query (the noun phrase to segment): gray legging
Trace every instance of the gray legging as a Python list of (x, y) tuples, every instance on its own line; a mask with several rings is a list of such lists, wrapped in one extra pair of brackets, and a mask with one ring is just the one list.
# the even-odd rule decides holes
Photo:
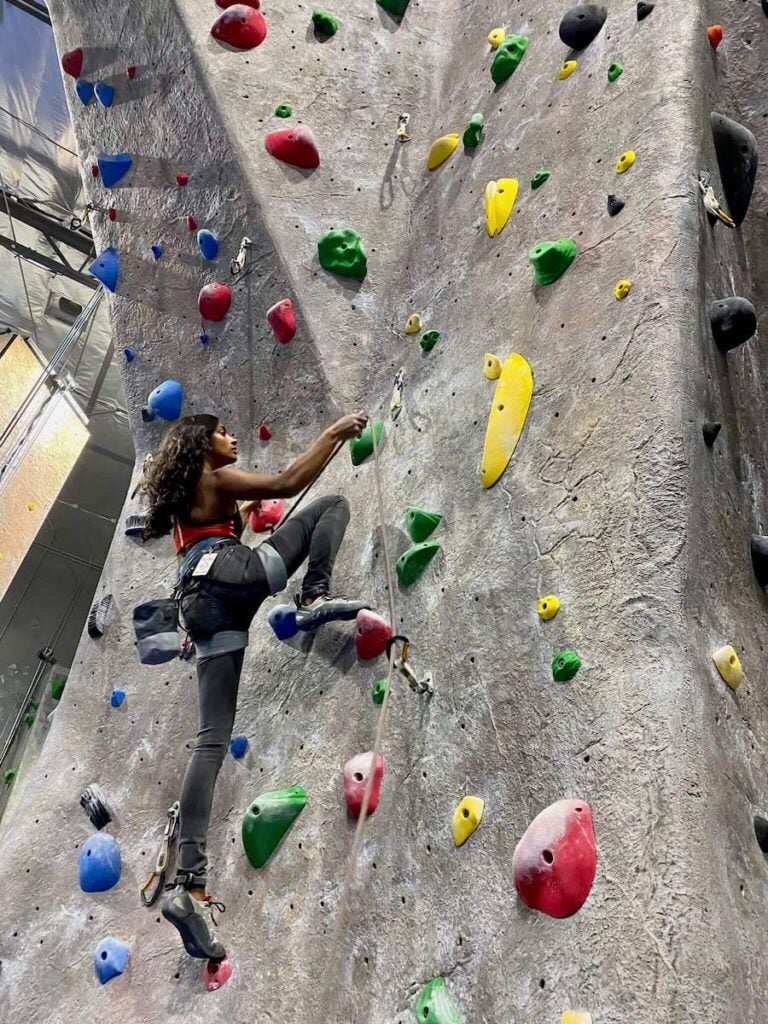
[[(244, 655), (243, 649), (199, 660), (197, 667), (199, 698), (199, 729), (196, 742), (184, 779), (180, 801), (180, 821), (176, 881), (187, 886), (207, 886), (206, 841), (216, 779), (228, 747), (236, 712), (238, 690)], [(308, 559), (308, 565), (302, 586), (303, 598), (329, 592), (331, 572), (349, 519), (349, 504), (342, 496), (330, 496), (317, 500), (295, 514), (268, 539), (282, 557), (289, 577)], [(267, 595), (267, 589), (263, 586), (260, 593), (251, 595), (254, 611)]]

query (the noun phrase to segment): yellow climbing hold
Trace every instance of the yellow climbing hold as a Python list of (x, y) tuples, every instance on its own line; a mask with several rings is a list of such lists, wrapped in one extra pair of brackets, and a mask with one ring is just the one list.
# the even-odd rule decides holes
[(502, 231), (508, 220), (514, 206), (518, 190), (518, 180), (510, 177), (488, 182), (485, 191), (485, 214), (487, 234), (492, 238)]
[(567, 79), (577, 68), (577, 60), (566, 60), (559, 69), (558, 73), (558, 77), (561, 81)]
[(616, 172), (620, 174), (625, 172), (627, 170), (634, 164), (636, 157), (635, 151), (629, 150), (621, 155), (616, 164)]
[(564, 1011), (562, 1015), (560, 1024), (592, 1024), (592, 1017), (591, 1013), (583, 1011)]
[(452, 831), (454, 842), (457, 847), (463, 845), (479, 826), (483, 817), (484, 807), (484, 802), (480, 797), (466, 796), (461, 801), (455, 811), (452, 820)]
[(495, 51), (505, 38), (505, 29), (497, 28), (490, 31), (487, 38), (489, 44)]
[(732, 646), (726, 645), (713, 652), (712, 658), (721, 676), (728, 686), (735, 690), (739, 687), (743, 679), (743, 672), (739, 658)]
[(530, 405), (533, 388), (533, 375), (530, 365), (520, 354), (512, 353), (504, 362), (495, 391), (488, 422), (480, 470), (480, 477), (483, 488), (490, 488), (500, 478), (513, 454), (522, 432)]
[(434, 170), (449, 158), (459, 145), (459, 135), (456, 133), (449, 133), (439, 138), (432, 144), (427, 157), (427, 169)]
[(560, 603), (558, 597), (554, 595), (546, 595), (538, 600), (537, 605), (537, 611), (542, 620), (548, 621), (554, 618), (560, 609)]
[(34, 502), (30, 502), (27, 504), (27, 508), (29, 512), (35, 511), (36, 507), (36, 503)]
[(632, 287), (632, 283), (630, 280), (622, 279), (617, 282), (614, 288), (614, 295), (618, 301), (627, 297)]
[(409, 335), (416, 334), (422, 330), (422, 321), (419, 314), (414, 313), (409, 316), (404, 327), (404, 332)]
[(501, 363), (497, 356), (491, 353), (486, 353), (484, 356), (484, 365), (483, 372), (486, 378), (491, 380), (498, 379), (502, 371)]

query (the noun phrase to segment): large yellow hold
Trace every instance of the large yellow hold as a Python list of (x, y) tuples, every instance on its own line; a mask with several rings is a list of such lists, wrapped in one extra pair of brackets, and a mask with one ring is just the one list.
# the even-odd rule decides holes
[(459, 135), (456, 133), (449, 133), (439, 138), (432, 144), (427, 157), (427, 169), (434, 170), (447, 160), (457, 148), (459, 143)]
[(454, 813), (452, 821), (452, 831), (454, 842), (457, 847), (463, 845), (479, 826), (483, 816), (484, 808), (484, 802), (480, 797), (466, 796), (460, 802)]
[(503, 178), (496, 181), (490, 181), (486, 186), (484, 199), (485, 203), (485, 209), (486, 229), (489, 236), (493, 237), (502, 231), (508, 220), (514, 206), (518, 190), (518, 180), (511, 178)]
[(592, 1017), (591, 1013), (584, 1011), (564, 1011), (562, 1015), (560, 1024), (592, 1024)]
[(713, 652), (712, 658), (720, 674), (723, 679), (731, 689), (736, 690), (740, 685), (743, 680), (743, 672), (741, 664), (737, 654), (733, 647), (729, 645), (726, 645)]
[(523, 430), (529, 409), (533, 390), (533, 375), (530, 365), (520, 354), (512, 353), (504, 362), (496, 387), (488, 422), (480, 470), (480, 478), (483, 488), (489, 488), (495, 484), (503, 473), (514, 452)]

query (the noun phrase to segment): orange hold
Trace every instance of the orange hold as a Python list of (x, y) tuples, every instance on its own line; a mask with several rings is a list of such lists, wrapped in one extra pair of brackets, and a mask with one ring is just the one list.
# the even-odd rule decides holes
[(724, 33), (721, 25), (718, 24), (707, 27), (707, 34), (711, 47), (716, 50), (722, 41)]

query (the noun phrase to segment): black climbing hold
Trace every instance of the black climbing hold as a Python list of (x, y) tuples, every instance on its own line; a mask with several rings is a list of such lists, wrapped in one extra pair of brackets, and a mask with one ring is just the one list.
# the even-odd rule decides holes
[(609, 193), (607, 202), (609, 215), (613, 218), (625, 208), (625, 202), (615, 195)]
[(736, 225), (740, 225), (746, 217), (752, 195), (758, 164), (758, 155), (756, 139), (751, 131), (737, 122), (721, 114), (713, 112), (710, 119), (723, 189), (729, 212)]
[(80, 804), (96, 829), (100, 830), (112, 821), (114, 816), (100, 787), (94, 784), (87, 787), (80, 798)]
[(648, 2), (644, 2), (644, 0), (640, 0), (637, 4), (637, 20), (642, 22), (653, 10), (656, 4)]
[(768, 0), (762, 0), (762, 8), (764, 13), (768, 18)]
[(705, 443), (708, 448), (711, 448), (720, 432), (721, 428), (721, 423), (708, 421), (703, 424), (702, 430)]
[(99, 638), (103, 636), (106, 628), (113, 601), (112, 594), (107, 594), (92, 606), (88, 617), (87, 626), (88, 635), (92, 638)]
[(752, 535), (750, 542), (750, 550), (754, 574), (760, 586), (764, 588), (768, 586), (768, 538), (760, 535)]
[(750, 301), (741, 297), (731, 297), (716, 301), (710, 305), (709, 313), (712, 332), (719, 349), (723, 352), (731, 351), (748, 340), (754, 335), (757, 325), (757, 319), (754, 307)]
[(560, 38), (565, 45), (575, 50), (583, 50), (596, 38), (604, 24), (607, 16), (607, 8), (601, 5), (589, 4), (582, 4), (570, 9), (562, 18), (559, 29)]
[[(754, 820), (754, 828), (757, 841), (762, 852), (768, 854), (768, 820), (756, 814)], [(764, 9), (768, 0), (763, 0)]]

